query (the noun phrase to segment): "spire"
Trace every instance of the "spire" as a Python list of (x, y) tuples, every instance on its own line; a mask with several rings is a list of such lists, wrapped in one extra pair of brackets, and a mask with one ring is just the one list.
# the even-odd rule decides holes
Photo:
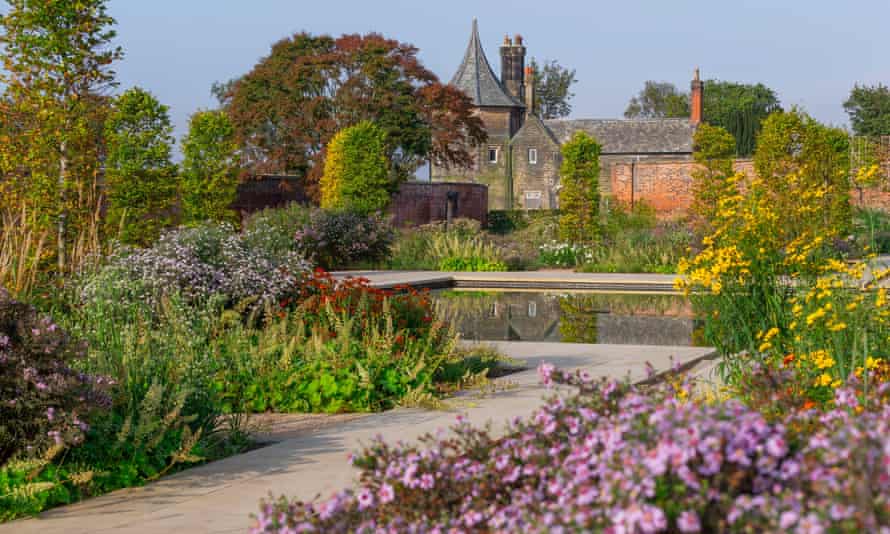
[(475, 106), (508, 107), (522, 107), (522, 104), (518, 102), (509, 95), (495, 75), (485, 55), (478, 32), (478, 24), (474, 17), (469, 43), (462, 62), (451, 81), (451, 83), (467, 94)]

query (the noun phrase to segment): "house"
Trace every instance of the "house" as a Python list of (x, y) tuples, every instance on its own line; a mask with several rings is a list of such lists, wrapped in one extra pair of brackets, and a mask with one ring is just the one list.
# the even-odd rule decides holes
[[(475, 19), (466, 52), (451, 82), (469, 96), (488, 133), (487, 144), (470, 149), (476, 155), (474, 168), (462, 170), (449, 169), (433, 165), (430, 178), (435, 181), (475, 181), (489, 185), (489, 209), (554, 209), (559, 207), (560, 176), (560, 148), (576, 131), (586, 131), (602, 145), (600, 186), (602, 193), (633, 202), (634, 190), (641, 185), (634, 182), (638, 166), (646, 169), (649, 176), (659, 176), (661, 172), (676, 177), (678, 173), (683, 184), (691, 181), (689, 173), (692, 169), (693, 136), (703, 116), (703, 84), (696, 69), (692, 84), (690, 118), (674, 119), (542, 119), (533, 112), (535, 96), (532, 68), (525, 66), (526, 47), (521, 36), (506, 37), (500, 47), (500, 79), (496, 76), (484, 52)], [(672, 185), (665, 184), (664, 199), (655, 198), (656, 207), (669, 209), (683, 199), (674, 199)], [(631, 178), (629, 190), (613, 191), (613, 184), (622, 184), (629, 170)]]

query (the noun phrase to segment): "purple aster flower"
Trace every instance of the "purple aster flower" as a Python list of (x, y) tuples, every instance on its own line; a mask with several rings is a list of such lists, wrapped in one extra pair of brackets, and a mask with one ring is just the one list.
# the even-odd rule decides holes
[(390, 502), (394, 500), (395, 495), (393, 487), (389, 483), (385, 483), (381, 485), (378, 495), (381, 503), (385, 504)]
[(701, 531), (701, 523), (696, 513), (688, 510), (680, 514), (677, 520), (677, 526), (681, 533), (688, 534), (697, 533)]

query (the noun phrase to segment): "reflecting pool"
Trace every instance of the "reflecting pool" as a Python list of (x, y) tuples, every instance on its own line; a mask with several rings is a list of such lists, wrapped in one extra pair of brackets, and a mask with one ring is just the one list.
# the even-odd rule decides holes
[(685, 346), (700, 345), (700, 323), (694, 316), (689, 301), (680, 295), (611, 293), (563, 293), (532, 291), (488, 291), (442, 290), (432, 292), (439, 316), (454, 325), (464, 339), (496, 341), (502, 340)]

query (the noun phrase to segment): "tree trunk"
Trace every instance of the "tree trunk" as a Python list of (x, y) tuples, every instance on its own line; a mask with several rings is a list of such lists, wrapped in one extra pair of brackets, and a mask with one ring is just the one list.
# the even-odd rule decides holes
[(60, 148), (61, 155), (59, 166), (59, 175), (58, 179), (60, 210), (58, 218), (57, 235), (57, 252), (58, 268), (60, 272), (63, 272), (66, 266), (66, 233), (67, 215), (68, 213), (66, 204), (67, 198), (66, 191), (67, 183), (67, 166), (68, 166), (65, 141), (62, 141)]

